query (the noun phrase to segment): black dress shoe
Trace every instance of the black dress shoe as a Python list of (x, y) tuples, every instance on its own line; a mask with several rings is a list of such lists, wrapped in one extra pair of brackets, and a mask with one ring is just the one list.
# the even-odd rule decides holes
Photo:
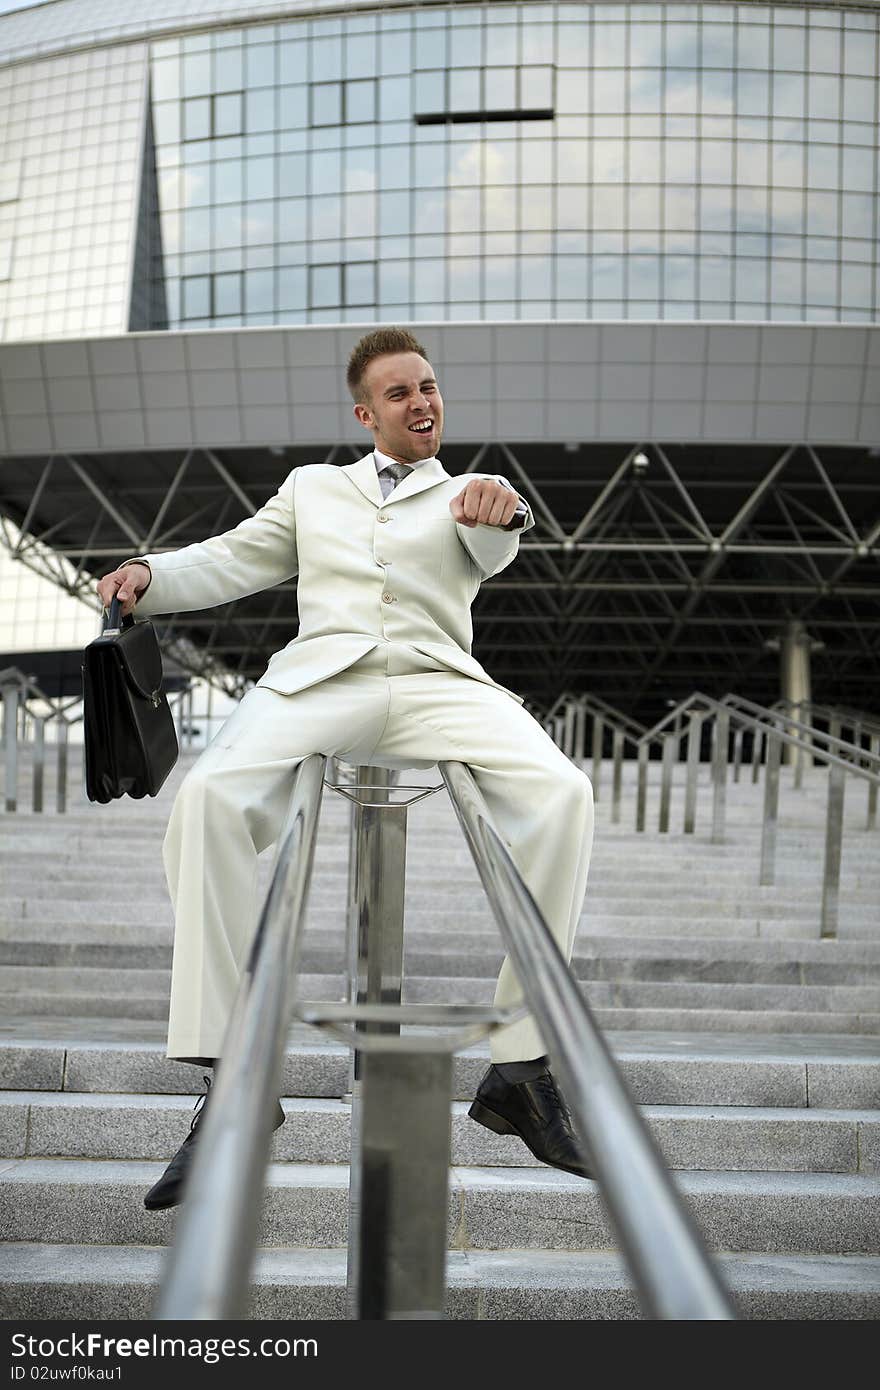
[(592, 1173), (582, 1158), (573, 1134), (570, 1115), (557, 1089), (552, 1073), (548, 1070), (534, 1080), (512, 1083), (506, 1082), (494, 1064), (484, 1075), (468, 1113), (471, 1118), (497, 1134), (516, 1134), (539, 1161), (582, 1177), (593, 1178)]
[[(144, 1197), (144, 1205), (149, 1211), (166, 1209), (175, 1206), (181, 1201), (185, 1178), (192, 1164), (200, 1124), (204, 1116), (212, 1083), (211, 1077), (205, 1075), (204, 1080), (206, 1088), (205, 1094), (198, 1099), (189, 1134), (173, 1157), (164, 1173)], [(285, 1113), (278, 1102), (273, 1129), (278, 1129), (285, 1119)]]

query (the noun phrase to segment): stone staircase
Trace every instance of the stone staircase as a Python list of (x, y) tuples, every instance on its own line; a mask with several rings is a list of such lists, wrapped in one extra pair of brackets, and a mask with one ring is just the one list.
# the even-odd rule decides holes
[[(865, 789), (848, 787), (839, 939), (818, 939), (826, 773), (811, 769), (797, 792), (784, 768), (776, 885), (757, 886), (762, 789), (744, 776), (728, 789), (727, 843), (711, 845), (708, 768), (701, 769), (696, 835), (681, 834), (683, 790), (675, 788), (671, 834), (633, 833), (633, 768), (626, 768), (622, 824), (610, 824), (608, 769), (602, 775), (591, 880), (572, 964), (592, 1007), (745, 1318), (870, 1318), (880, 1309), (880, 830), (865, 831)], [(192, 758), (185, 756), (156, 801), (89, 806), (75, 786), (67, 815), (4, 815), (0, 876), (0, 1232), (0, 1317), (117, 1319), (149, 1316), (176, 1213), (146, 1213), (141, 1198), (186, 1133), (200, 1080), (194, 1068), (163, 1060), (172, 928), (159, 847), (174, 791)], [(461, 1318), (629, 1318), (639, 1311), (595, 1185), (535, 1164), (520, 1142), (492, 1135), (467, 1119), (466, 1109), (487, 1060), (484, 1046), (456, 1058), (449, 1219), (448, 1313)], [(256, 1319), (344, 1317), (348, 1134), (348, 1050), (297, 1024), (289, 1037), (283, 1091), (287, 1122), (275, 1135), (251, 1313)], [(407, 871), (406, 998), (488, 1002), (503, 952), (448, 799), (441, 791), (410, 812)], [(349, 802), (325, 792), (303, 956), (303, 993), (310, 998), (341, 998)], [(436, 783), (437, 772), (403, 774), (406, 782)], [(649, 825), (657, 826), (657, 788), (649, 795)]]

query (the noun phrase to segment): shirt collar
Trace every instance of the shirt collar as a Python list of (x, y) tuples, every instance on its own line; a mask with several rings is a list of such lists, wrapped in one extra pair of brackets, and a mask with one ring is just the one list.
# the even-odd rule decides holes
[[(383, 454), (376, 448), (373, 452), (377, 474), (390, 464), (395, 464), (399, 461)], [(416, 469), (428, 463), (437, 461), (433, 455), (431, 458), (419, 460), (405, 465), (411, 468)]]

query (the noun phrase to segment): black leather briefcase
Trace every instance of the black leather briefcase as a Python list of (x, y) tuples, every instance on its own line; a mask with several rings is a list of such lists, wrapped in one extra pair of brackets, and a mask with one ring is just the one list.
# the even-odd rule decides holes
[(162, 657), (155, 632), (150, 622), (135, 623), (131, 616), (119, 621), (119, 600), (114, 597), (103, 633), (85, 648), (82, 666), (86, 787), (89, 800), (104, 803), (127, 794), (136, 799), (157, 794), (177, 760), (179, 751), (175, 727), (166, 697), (162, 692)]

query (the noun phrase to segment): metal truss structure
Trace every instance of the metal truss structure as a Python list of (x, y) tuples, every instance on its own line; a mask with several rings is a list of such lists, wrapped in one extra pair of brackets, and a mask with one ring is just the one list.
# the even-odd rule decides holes
[[(696, 685), (710, 693), (731, 688), (765, 703), (779, 696), (777, 643), (791, 620), (803, 621), (813, 642), (813, 698), (863, 707), (876, 706), (880, 668), (880, 451), (857, 447), (676, 444), (645, 440), (617, 445), (546, 445), (499, 442), (443, 447), (449, 473), (496, 472), (506, 475), (533, 507), (537, 525), (523, 538), (517, 563), (484, 585), (474, 609), (475, 653), (496, 679), (517, 689), (537, 711), (549, 706), (563, 688), (588, 690), (646, 721)], [(318, 461), (314, 449), (189, 449), (185, 451), (5, 458), (0, 465), (0, 540), (18, 559), (96, 608), (95, 580), (130, 555), (180, 546), (225, 531), (256, 511), (296, 464)], [(295, 580), (208, 612), (175, 614), (158, 622), (166, 649), (181, 667), (236, 695), (261, 674), (270, 655), (297, 632)], [(330, 449), (321, 462), (343, 464), (363, 452), (346, 445)]]

